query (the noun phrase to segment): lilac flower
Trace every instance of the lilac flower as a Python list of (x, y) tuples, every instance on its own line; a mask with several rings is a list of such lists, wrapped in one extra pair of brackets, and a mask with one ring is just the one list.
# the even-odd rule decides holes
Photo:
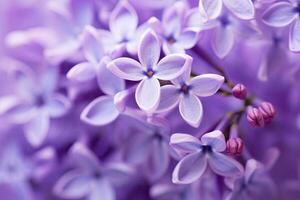
[(209, 19), (215, 19), (221, 15), (223, 3), (234, 15), (241, 19), (248, 20), (254, 18), (255, 12), (254, 6), (251, 0), (199, 0), (199, 6), (200, 12), (204, 15)]
[(300, 8), (299, 10), (300, 5), (299, 1), (290, 0), (292, 1), (290, 2), (278, 2), (269, 7), (264, 13), (263, 16), (263, 21), (268, 25), (274, 27), (284, 27), (288, 25), (292, 24), (290, 28), (289, 35), (289, 49), (292, 51), (296, 51), (294, 52), (300, 51), (300, 20), (299, 16), (300, 12)]
[(137, 50), (138, 43), (142, 35), (146, 30), (149, 24), (146, 22), (138, 27), (138, 17), (136, 12), (134, 8), (126, 1), (120, 1), (116, 6), (110, 15), (109, 22), (109, 27), (110, 31), (101, 30), (101, 34), (102, 40), (106, 45), (110, 47), (110, 52), (121, 52), (125, 49), (132, 54), (136, 54)]
[(277, 159), (279, 154), (277, 149), (269, 149), (265, 156), (268, 156), (265, 164), (259, 162), (253, 159), (248, 160), (246, 164), (244, 176), (240, 178), (236, 179), (232, 179), (228, 178), (226, 181), (227, 186), (233, 191), (227, 196), (226, 200), (240, 200), (263, 199), (265, 198), (272, 199), (276, 198), (276, 190), (273, 181), (269, 178), (268, 172), (272, 166), (273, 166)]
[(160, 45), (159, 40), (156, 34), (152, 31), (148, 30), (143, 36), (140, 42), (139, 46), (138, 55), (140, 63), (130, 58), (121, 57), (116, 59), (109, 63), (108, 68), (117, 76), (124, 79), (134, 81), (141, 81), (138, 86), (136, 90), (135, 97), (137, 103), (140, 108), (148, 112), (153, 112), (157, 107), (159, 102), (160, 96), (160, 84), (158, 79), (163, 80), (171, 80), (178, 77), (180, 75), (191, 65), (192, 59), (190, 56), (183, 54), (172, 54), (167, 56), (163, 58), (159, 61), (160, 51)]
[(124, 158), (126, 162), (136, 165), (140, 165), (144, 166), (147, 178), (151, 181), (155, 181), (161, 177), (166, 171), (169, 165), (170, 159), (170, 151), (168, 141), (170, 132), (170, 128), (165, 120), (156, 117), (149, 120), (149, 124), (143, 124), (138, 129), (134, 135), (135, 140), (130, 140), (130, 143), (126, 145), (124, 153)]
[(225, 151), (226, 147), (225, 139), (223, 134), (220, 130), (215, 130), (215, 131), (207, 133), (202, 136), (200, 140), (193, 136), (186, 134), (177, 133), (172, 135), (170, 139), (170, 145), (176, 150), (182, 153), (187, 154), (179, 162), (176, 166), (173, 172), (172, 179), (173, 183), (182, 184), (188, 184), (194, 182), (201, 177), (209, 166), (212, 171), (219, 175), (227, 177), (228, 176), (238, 176), (242, 175), (243, 171), (243, 167), (236, 161), (228, 156), (221, 153), (221, 152)]
[(71, 150), (71, 154), (77, 161), (79, 167), (72, 170), (66, 173), (59, 179), (54, 188), (54, 191), (59, 197), (71, 199), (86, 198), (92, 200), (99, 199), (99, 197), (104, 200), (112, 200), (116, 199), (116, 195), (113, 188), (113, 184), (119, 184), (123, 182), (135, 172), (132, 169), (126, 165), (121, 163), (115, 163), (102, 165), (98, 160), (96, 156), (82, 144), (78, 143), (75, 143)]
[[(52, 15), (54, 29), (56, 37), (56, 42), (51, 44), (47, 47), (45, 51), (45, 55), (49, 58), (57, 60), (61, 60), (69, 57), (75, 54), (78, 50), (81, 45), (81, 39), (84, 28), (87, 25), (91, 25), (93, 22), (93, 16), (94, 12), (93, 7), (93, 1), (89, 0), (67, 0), (69, 1), (61, 2), (51, 1), (48, 5)], [(49, 29), (53, 30), (50, 25)]]
[(185, 53), (185, 50), (192, 48), (198, 42), (199, 30), (198, 28), (192, 28), (186, 27), (185, 19), (187, 14), (187, 6), (182, 2), (177, 2), (170, 8), (165, 10), (163, 14), (162, 22), (153, 17), (149, 22), (151, 25), (152, 29), (156, 31), (160, 35), (162, 42), (162, 47), (165, 54), (178, 53)]
[(173, 85), (166, 85), (161, 87), (161, 100), (157, 109), (157, 112), (164, 112), (169, 110), (173, 108), (179, 104), (179, 108), (180, 114), (185, 121), (189, 124), (194, 127), (198, 127), (202, 119), (203, 111), (202, 104), (198, 97), (206, 97), (214, 95), (218, 91), (222, 85), (224, 81), (224, 77), (216, 74), (205, 74), (194, 77), (190, 79), (191, 67), (185, 73), (176, 79), (172, 80)]
[(29, 143), (34, 146), (38, 146), (42, 144), (46, 137), (50, 126), (50, 118), (57, 118), (63, 116), (69, 109), (71, 105), (70, 101), (63, 95), (56, 92), (56, 72), (50, 70), (41, 75), (39, 80), (34, 79), (33, 73), (21, 71), (16, 71), (16, 94), (11, 96), (2, 97), (2, 102), (8, 102), (4, 104), (7, 106), (3, 114), (7, 115), (12, 123), (23, 124), (26, 137)]
[(197, 199), (192, 189), (193, 188), (188, 185), (176, 185), (169, 183), (170, 184), (164, 183), (160, 184), (156, 184), (151, 187), (150, 191), (150, 195), (153, 199), (158, 200), (176, 199), (185, 200), (195, 200)]

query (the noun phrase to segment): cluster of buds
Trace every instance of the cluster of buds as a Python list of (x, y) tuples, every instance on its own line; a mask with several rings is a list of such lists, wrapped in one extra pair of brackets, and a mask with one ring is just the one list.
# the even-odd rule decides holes
[(226, 145), (226, 149), (229, 154), (236, 155), (240, 155), (242, 153), (243, 149), (243, 141), (242, 139), (237, 137), (238, 138), (231, 138), (227, 141)]
[(274, 117), (276, 113), (274, 107), (271, 103), (267, 102), (264, 102), (257, 108), (250, 106), (247, 113), (247, 119), (250, 124), (255, 127), (262, 127), (267, 124), (271, 122)]

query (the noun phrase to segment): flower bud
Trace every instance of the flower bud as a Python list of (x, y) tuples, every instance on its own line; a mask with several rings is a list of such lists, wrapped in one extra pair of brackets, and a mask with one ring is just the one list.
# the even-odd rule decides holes
[(246, 98), (247, 96), (247, 90), (245, 86), (246, 85), (244, 85), (240, 83), (238, 84), (237, 84), (233, 87), (232, 91), (232, 95), (237, 98), (239, 99), (243, 99), (242, 100)]
[(240, 155), (242, 153), (243, 147), (243, 140), (240, 138), (231, 138), (227, 141), (226, 146), (227, 152), (233, 155)]
[(269, 102), (264, 102), (259, 106), (258, 110), (259, 109), (263, 116), (265, 123), (270, 123), (274, 117), (276, 113), (273, 105)]
[(250, 124), (255, 127), (263, 127), (265, 124), (264, 118), (262, 113), (259, 109), (252, 107), (251, 106), (248, 110), (247, 115), (247, 119)]

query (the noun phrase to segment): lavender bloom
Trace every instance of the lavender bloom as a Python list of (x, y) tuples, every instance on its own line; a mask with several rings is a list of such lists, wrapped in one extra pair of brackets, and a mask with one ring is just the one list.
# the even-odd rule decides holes
[(186, 27), (185, 19), (187, 14), (187, 6), (182, 2), (177, 2), (170, 8), (165, 10), (163, 14), (162, 22), (153, 17), (149, 22), (151, 25), (152, 29), (156, 31), (160, 35), (162, 42), (162, 47), (165, 54), (178, 53), (185, 53), (185, 50), (189, 49), (196, 45), (198, 39), (199, 33), (199, 29), (191, 27)]
[(100, 196), (104, 200), (112, 200), (116, 199), (116, 195), (113, 188), (113, 184), (119, 184), (126, 180), (128, 177), (134, 173), (133, 169), (121, 163), (106, 164), (105, 166), (101, 165), (96, 156), (86, 148), (83, 144), (75, 143), (71, 150), (71, 155), (77, 160), (79, 167), (68, 172), (61, 177), (56, 184), (54, 188), (54, 193), (63, 198), (73, 199), (82, 198), (86, 198), (92, 200), (99, 199)]
[(198, 127), (202, 119), (203, 113), (203, 109), (202, 104), (198, 97), (206, 97), (214, 95), (218, 91), (222, 85), (224, 81), (224, 77), (214, 74), (206, 74), (200, 75), (190, 79), (191, 68), (190, 68), (176, 79), (172, 80), (173, 85), (167, 85), (161, 87), (161, 100), (157, 109), (158, 112), (164, 112), (169, 110), (173, 108), (179, 104), (179, 108), (180, 114), (185, 121), (189, 124), (194, 127)]
[(71, 105), (70, 101), (63, 95), (56, 92), (56, 71), (45, 71), (45, 74), (41, 75), (40, 80), (36, 80), (33, 76), (32, 72), (17, 71), (15, 79), (16, 83), (16, 95), (3, 97), (1, 101), (7, 106), (3, 111), (5, 116), (6, 114), (12, 123), (23, 124), (26, 137), (29, 143), (36, 147), (42, 144), (46, 137), (50, 126), (50, 118), (57, 118), (63, 116), (69, 109)]
[(156, 34), (152, 31), (148, 30), (143, 36), (140, 42), (139, 47), (138, 55), (140, 63), (130, 58), (118, 58), (109, 63), (108, 68), (117, 76), (126, 80), (137, 81), (141, 81), (138, 86), (136, 90), (135, 97), (137, 103), (140, 108), (148, 112), (153, 112), (157, 107), (159, 102), (160, 96), (160, 84), (158, 79), (163, 80), (171, 80), (178, 77), (180, 75), (191, 65), (192, 58), (187, 55), (183, 54), (172, 54), (167, 56), (163, 58), (159, 61), (160, 51), (161, 46), (158, 38)]
[(172, 135), (170, 139), (170, 145), (176, 150), (182, 153), (187, 154), (176, 166), (173, 172), (172, 179), (173, 183), (184, 184), (188, 184), (193, 182), (200, 178), (206, 170), (208, 165), (212, 171), (213, 171), (217, 174), (223, 176), (238, 176), (242, 175), (243, 171), (243, 167), (236, 161), (228, 156), (221, 153), (221, 152), (225, 151), (226, 147), (225, 139), (223, 134), (220, 130), (215, 130), (215, 131), (207, 133), (202, 136), (200, 140), (190, 135), (177, 133)]
[(243, 200), (258, 199), (266, 198), (272, 199), (276, 199), (276, 189), (273, 182), (269, 177), (268, 172), (272, 167), (276, 161), (278, 157), (279, 153), (277, 149), (269, 149), (265, 156), (267, 159), (265, 164), (261, 163), (253, 159), (248, 160), (246, 164), (244, 176), (240, 178), (236, 179), (227, 179), (226, 184), (232, 191), (226, 198), (226, 200), (235, 200), (239, 199)]
[(209, 19), (215, 19), (220, 16), (222, 9), (223, 4), (234, 14), (239, 18), (241, 19), (248, 20), (254, 18), (255, 11), (254, 6), (251, 0), (199, 0), (199, 6), (200, 12), (204, 15)]
[(289, 49), (292, 51), (296, 51), (294, 52), (300, 51), (300, 21), (299, 17), (300, 11), (299, 7), (300, 7), (299, 1), (294, 0), (296, 1), (286, 2), (278, 2), (269, 7), (264, 13), (263, 17), (263, 21), (268, 25), (274, 27), (284, 27), (288, 25), (292, 24), (290, 28), (289, 35)]

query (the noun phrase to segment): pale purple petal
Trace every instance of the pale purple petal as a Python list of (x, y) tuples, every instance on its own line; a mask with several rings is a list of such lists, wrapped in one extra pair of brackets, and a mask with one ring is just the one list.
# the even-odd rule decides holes
[(224, 135), (221, 131), (217, 130), (204, 134), (201, 138), (201, 141), (203, 145), (207, 145), (211, 146), (213, 150), (220, 152), (224, 151), (226, 148), (226, 144)]
[(292, 51), (296, 52), (300, 51), (300, 18), (298, 18), (291, 27), (289, 41), (289, 49)]
[(65, 198), (71, 199), (78, 198), (82, 198), (89, 194), (92, 186), (93, 181), (92, 177), (85, 174), (78, 170), (74, 170), (67, 173), (62, 176), (55, 185), (54, 188), (54, 193), (60, 197)]
[(46, 137), (49, 129), (49, 126), (50, 122), (49, 117), (46, 111), (42, 110), (37, 110), (35, 116), (26, 124), (25, 125), (24, 129), (26, 137), (28, 141), (32, 146), (36, 147), (42, 144)]
[(98, 66), (97, 74), (97, 78), (98, 84), (100, 88), (105, 94), (109, 95), (113, 95), (125, 89), (125, 81), (122, 79), (114, 75), (111, 71), (107, 69), (107, 65), (110, 59), (105, 57), (105, 58), (102, 59)]
[(194, 95), (192, 95), (188, 94), (183, 96), (179, 103), (179, 110), (182, 117), (188, 124), (194, 127), (198, 127), (199, 126), (202, 119), (203, 113), (203, 109), (202, 104), (198, 98)]
[(198, 8), (194, 8), (190, 10), (189, 9), (188, 14), (187, 12), (185, 20), (186, 20), (186, 25), (187, 27), (196, 28), (200, 30), (201, 30), (202, 26), (203, 26), (207, 23), (208, 19), (205, 13), (201, 12), (200, 12)]
[(182, 13), (184, 12), (183, 10), (185, 7), (184, 3), (180, 2), (176, 2), (175, 4), (168, 9), (163, 13), (162, 21), (163, 29), (165, 29), (160, 31), (164, 31), (164, 35), (167, 37), (174, 36), (176, 37), (181, 31), (181, 30), (183, 23), (183, 18)]
[(211, 169), (217, 174), (223, 176), (241, 176), (243, 173), (243, 168), (241, 164), (232, 158), (221, 153), (217, 152), (212, 152), (214, 153), (210, 153), (208, 157), (208, 162)]
[(157, 112), (165, 112), (170, 110), (176, 106), (177, 104), (178, 106), (180, 92), (179, 89), (172, 85), (166, 85), (161, 87), (161, 92), (160, 101), (157, 110)]
[(166, 171), (169, 165), (169, 157), (168, 144), (161, 140), (156, 139), (152, 141), (152, 144), (151, 148), (152, 150), (149, 157), (149, 164), (147, 165), (150, 175), (151, 173), (150, 178), (152, 180), (156, 180), (162, 176)]
[(165, 43), (164, 41), (162, 48), (164, 53), (167, 55), (176, 53), (185, 54), (185, 50), (182, 46), (177, 43), (170, 43), (166, 41)]
[(100, 164), (97, 158), (88, 148), (85, 144), (78, 142), (77, 142), (71, 147), (70, 152), (71, 158), (74, 159), (74, 160), (82, 170), (90, 172), (91, 171), (93, 172), (101, 170), (100, 165)]
[(78, 64), (73, 67), (68, 71), (67, 76), (68, 79), (80, 82), (83, 82), (91, 80), (94, 78), (95, 78), (96, 73), (95, 69), (91, 63), (83, 62)]
[(140, 61), (143, 66), (144, 67), (148, 69), (150, 68), (151, 69), (156, 65), (158, 61), (160, 56), (161, 46), (158, 37), (155, 32), (149, 29), (149, 30), (146, 31), (141, 38), (141, 41), (138, 48), (138, 56)]
[(218, 26), (215, 30), (212, 40), (212, 46), (214, 51), (219, 58), (223, 58), (232, 50), (234, 43), (234, 32), (232, 27), (230, 26), (222, 27), (224, 26)]
[(189, 49), (195, 46), (198, 41), (199, 31), (198, 32), (197, 28), (188, 28), (184, 30), (177, 39), (177, 43), (185, 49)]
[(192, 66), (190, 66), (192, 65), (188, 66), (186, 70), (179, 76), (175, 79), (171, 80), (172, 83), (178, 87), (180, 87), (184, 84), (186, 84), (189, 80), (191, 76), (191, 72)]
[(191, 80), (189, 85), (191, 86), (191, 92), (196, 95), (201, 97), (205, 97), (214, 95), (220, 88), (222, 85), (224, 81), (224, 77), (216, 74), (202, 74), (204, 75), (200, 75), (192, 79)]
[(140, 108), (148, 112), (153, 112), (158, 107), (160, 98), (160, 85), (159, 81), (155, 78), (151, 77), (153, 78), (146, 78), (141, 81), (138, 86), (136, 90), (135, 97), (137, 103)]
[(201, 145), (202, 145), (199, 139), (193, 136), (188, 134), (176, 133), (170, 137), (170, 144), (175, 150), (186, 153), (192, 153), (201, 149)]
[(155, 75), (158, 79), (167, 80), (171, 80), (176, 78), (185, 72), (191, 65), (192, 61), (192, 57), (189, 56), (184, 54), (173, 54), (166, 56), (161, 60), (160, 61), (157, 66), (154, 70), (156, 72)]
[(130, 58), (120, 57), (122, 58), (118, 58), (110, 62), (107, 67), (112, 73), (121, 78), (127, 80), (138, 81), (144, 78), (145, 77), (144, 73), (143, 68), (138, 62)]
[(228, 9), (234, 14), (241, 19), (248, 20), (254, 18), (255, 13), (255, 9), (253, 4), (251, 0), (223, 0), (223, 2)]
[(271, 26), (278, 27), (282, 27), (287, 25), (291, 23), (297, 16), (296, 12), (292, 9), (294, 9), (292, 5), (290, 3), (286, 2), (278, 2), (273, 5), (264, 12), (262, 18), (264, 23), (265, 23)]
[(50, 117), (60, 117), (64, 115), (71, 107), (71, 103), (68, 98), (63, 95), (59, 94), (54, 94), (51, 99), (48, 100), (46, 107)]
[(254, 159), (249, 159), (246, 164), (245, 168), (245, 172), (244, 177), (246, 183), (248, 183), (251, 179), (256, 170), (262, 169), (262, 164), (260, 163)]
[(200, 151), (201, 152), (196, 152), (188, 155), (183, 158), (176, 166), (173, 172), (172, 177), (172, 182), (178, 184), (189, 184), (194, 182), (202, 176), (206, 169), (207, 165), (207, 158), (205, 154), (204, 154)]
[(113, 162), (115, 163), (112, 163), (105, 165), (105, 167), (102, 172), (104, 177), (111, 183), (115, 186), (121, 185), (127, 182), (128, 181), (130, 181), (131, 176), (133, 176), (136, 171), (133, 168), (126, 164), (117, 162)]
[(94, 27), (90, 26), (88, 26), (87, 28), (86, 26), (84, 33), (83, 32), (84, 37), (83, 42), (83, 52), (86, 59), (91, 63), (96, 64), (100, 61), (104, 54), (103, 44), (100, 43), (100, 40), (99, 35), (100, 35)]
[(110, 182), (104, 178), (100, 178), (102, 179), (95, 180), (92, 186), (91, 191), (91, 192), (88, 199), (91, 200), (99, 200), (99, 196), (101, 199), (102, 200), (114, 200), (116, 199), (116, 195), (114, 190)]
[(116, 7), (113, 11), (110, 17), (109, 24), (110, 29), (115, 36), (120, 40), (125, 40), (130, 39), (133, 34), (135, 31), (138, 24), (138, 18), (136, 12), (132, 6), (126, 1), (121, 1)]
[(88, 104), (82, 112), (80, 118), (85, 122), (91, 125), (98, 126), (100, 126), (108, 124), (115, 120), (119, 115), (119, 112), (116, 107), (114, 103), (113, 97), (109, 96), (101, 96), (92, 101), (90, 104)]
[(20, 104), (21, 102), (21, 100), (15, 96), (2, 96), (4, 97), (0, 97), (0, 115), (4, 114), (14, 107)]
[(214, 19), (218, 17), (221, 13), (222, 7), (222, 0), (199, 0), (199, 8), (202, 15), (206, 16), (206, 18), (210, 19)]

